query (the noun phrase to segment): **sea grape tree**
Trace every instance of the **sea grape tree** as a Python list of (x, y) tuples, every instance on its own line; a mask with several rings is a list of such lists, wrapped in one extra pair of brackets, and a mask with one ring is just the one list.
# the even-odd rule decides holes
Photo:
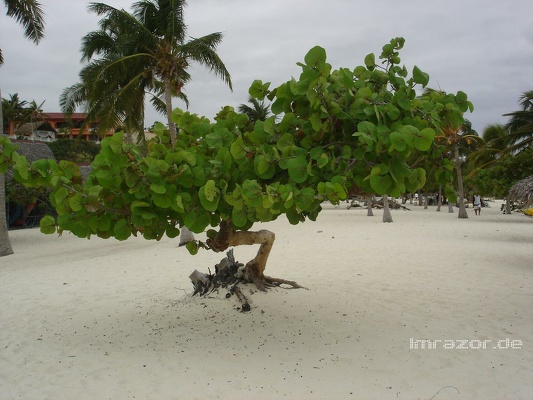
[[(250, 122), (247, 116), (226, 107), (212, 121), (177, 109), (171, 115), (180, 131), (173, 143), (162, 124), (156, 128), (157, 137), (149, 141), (146, 150), (124, 142), (121, 132), (102, 141), (102, 148), (92, 164), (92, 171), (84, 183), (76, 164), (42, 160), (30, 166), (23, 158), (14, 156), (17, 178), (29, 185), (46, 185), (54, 187), (50, 198), (59, 216), (43, 218), (40, 229), (46, 233), (67, 230), (80, 237), (96, 236), (124, 240), (134, 234), (149, 239), (177, 236), (184, 226), (196, 233), (207, 231), (207, 242), (189, 242), (187, 247), (192, 254), (201, 247), (224, 252), (229, 246), (260, 244), (257, 256), (245, 265), (244, 278), (261, 289), (280, 281), (264, 275), (267, 258), (274, 240), (274, 234), (265, 230), (250, 231), (255, 222), (270, 222), (283, 215), (293, 224), (316, 219), (325, 200), (334, 204), (346, 199), (347, 189), (354, 185), (369, 193), (399, 195), (405, 192), (413, 192), (425, 184), (426, 171), (411, 166), (414, 153), (436, 160), (442, 159), (442, 150), (433, 139), (443, 123), (449, 124), (451, 117), (461, 122), (465, 111), (470, 106), (463, 93), (444, 97), (418, 96), (416, 90), (429, 84), (429, 76), (416, 66), (410, 72), (400, 64), (399, 51), (405, 42), (398, 37), (385, 45), (378, 59), (371, 53), (360, 67), (334, 69), (327, 63), (325, 50), (319, 47), (312, 48), (299, 65), (302, 71), (298, 79), (293, 78), (274, 89), (260, 81), (254, 81), (248, 93), (259, 101), (268, 98), (272, 103), (272, 116), (264, 121)], [(443, 164), (443, 175), (451, 176), (448, 165)]]

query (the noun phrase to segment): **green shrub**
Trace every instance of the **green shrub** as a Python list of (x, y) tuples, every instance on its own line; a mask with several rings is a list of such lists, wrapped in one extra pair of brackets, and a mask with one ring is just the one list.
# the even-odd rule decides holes
[(75, 139), (60, 139), (56, 141), (47, 143), (57, 161), (63, 160), (70, 161), (77, 163), (82, 163), (91, 162), (101, 149), (100, 144), (88, 141)]

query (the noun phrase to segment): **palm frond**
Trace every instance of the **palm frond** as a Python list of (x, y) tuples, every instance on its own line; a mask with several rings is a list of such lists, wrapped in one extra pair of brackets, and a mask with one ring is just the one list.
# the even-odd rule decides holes
[(23, 26), (25, 36), (33, 42), (37, 43), (44, 37), (44, 13), (41, 5), (39, 1), (35, 0), (15, 1), (17, 0), (3, 0), (7, 8), (6, 16), (13, 18), (15, 21)]

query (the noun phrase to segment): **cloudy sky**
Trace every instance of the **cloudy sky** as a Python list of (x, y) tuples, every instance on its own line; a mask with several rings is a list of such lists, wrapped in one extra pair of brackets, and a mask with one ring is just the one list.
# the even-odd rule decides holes
[[(298, 63), (310, 48), (318, 44), (326, 49), (329, 61), (335, 68), (344, 67), (353, 68), (361, 64), (368, 53), (380, 53), (381, 47), (393, 37), (403, 36), (407, 41), (401, 54), (402, 62), (411, 70), (414, 64), (431, 75), (429, 86), (451, 92), (461, 90), (467, 93), (475, 108), (467, 117), (480, 134), (488, 124), (507, 122), (503, 114), (517, 110), (519, 94), (533, 89), (533, 0), (451, 0), (445, 1), (411, 0), (379, 0), (373, 1), (351, 0), (272, 0), (264, 1), (242, 0), (189, 0), (185, 15), (189, 36), (196, 37), (219, 31), (224, 33), (224, 40), (218, 51), (232, 76), (234, 92), (200, 66), (193, 66), (191, 73), (193, 80), (186, 88), (191, 111), (211, 118), (225, 105), (237, 106), (247, 101), (249, 86), (255, 78), (272, 83), (272, 88), (300, 74)], [(98, 17), (87, 12), (88, 0), (41, 0), (46, 16), (45, 39), (37, 46), (24, 39), (22, 28), (6, 16), (3, 1), (0, 6), (0, 45), (4, 54), (5, 64), (0, 69), (0, 88), (5, 99), (16, 92), (23, 100), (44, 102), (43, 110), (50, 112), (59, 112), (59, 98), (63, 89), (77, 82), (80, 68), (80, 42), (85, 34), (97, 28)], [(131, 11), (132, 0), (103, 0), (110, 5)], [(146, 126), (165, 118), (148, 109), (146, 116)], [(176, 100), (174, 107), (185, 107)]]

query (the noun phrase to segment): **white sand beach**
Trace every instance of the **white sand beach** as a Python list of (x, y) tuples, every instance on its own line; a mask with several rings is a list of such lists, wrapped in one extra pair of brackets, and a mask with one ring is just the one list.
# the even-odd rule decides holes
[[(533, 219), (520, 214), (501, 215), (498, 201), (477, 216), (468, 208), (469, 219), (459, 220), (456, 213), (408, 205), (412, 211), (393, 211), (394, 224), (381, 223), (381, 211), (374, 210), (375, 217), (366, 217), (366, 210), (327, 206), (316, 221), (290, 226), (284, 217), (269, 224), (258, 224), (254, 229), (270, 229), (277, 235), (267, 268), (268, 275), (297, 281), (309, 290), (276, 288), (266, 293), (246, 290), (252, 309), (248, 313), (239, 312), (236, 298), (226, 299), (223, 292), (210, 298), (190, 297), (193, 288), (187, 276), (195, 269), (206, 272), (225, 256), (204, 250), (193, 257), (173, 239), (152, 242), (136, 238), (123, 242), (41, 234), (37, 229), (9, 232), (15, 255), (0, 258), (0, 399), (79, 399), (158, 399), (302, 399), (533, 399)], [(234, 250), (236, 259), (244, 263), (253, 257), (258, 248), (241, 246)]]

